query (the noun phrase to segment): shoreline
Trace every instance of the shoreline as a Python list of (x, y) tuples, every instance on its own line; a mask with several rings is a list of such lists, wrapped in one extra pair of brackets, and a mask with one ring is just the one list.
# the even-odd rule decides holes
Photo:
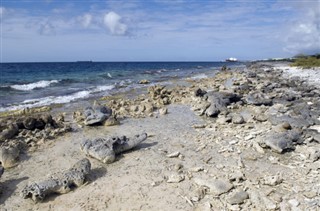
[[(213, 77), (187, 82), (186, 86), (152, 86), (141, 92), (113, 96), (104, 100), (98, 99), (96, 104), (106, 105), (113, 110), (113, 114), (117, 121), (107, 121), (98, 126), (85, 126), (83, 114), (86, 106), (82, 103), (33, 114), (38, 115), (52, 114), (56, 127), (49, 129), (49, 136), (40, 137), (44, 130), (36, 130), (19, 129), (16, 135), (1, 143), (2, 146), (19, 147), (20, 153), (13, 167), (5, 169), (0, 181), (1, 194), (0, 199), (1, 207), (8, 209), (73, 210), (217, 210), (225, 209), (234, 210), (286, 210), (290, 209), (311, 210), (320, 205), (319, 169), (320, 155), (319, 149), (320, 139), (320, 94), (315, 87), (319, 85), (319, 80), (309, 82), (304, 73), (292, 72), (293, 76), (301, 76), (306, 82), (288, 76), (291, 70), (277, 65), (257, 63), (243, 69), (220, 71)], [(74, 163), (85, 156), (91, 161), (92, 171), (87, 177), (87, 183), (66, 194), (49, 196), (44, 202), (36, 204), (19, 196), (19, 192), (31, 181), (38, 181), (50, 174), (68, 168)], [(117, 156), (116, 161), (110, 164), (105, 164), (96, 159), (84, 155), (79, 149), (79, 145), (82, 140), (110, 136), (132, 136), (146, 131), (148, 139), (132, 150)], [(18, 117), (1, 117), (0, 130), (24, 116)], [(93, 106), (93, 100), (87, 104)], [(27, 124), (24, 118), (21, 124)]]

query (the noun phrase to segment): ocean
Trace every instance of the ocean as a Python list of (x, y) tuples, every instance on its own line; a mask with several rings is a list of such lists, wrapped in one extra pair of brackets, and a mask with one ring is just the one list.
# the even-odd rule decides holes
[[(141, 87), (148, 86), (158, 83), (166, 84), (172, 79), (182, 80), (186, 78), (191, 78), (198, 79), (214, 75), (224, 64), (229, 67), (242, 65), (238, 62), (233, 63), (227, 62), (56, 62), (54, 63), (0, 63), (0, 112), (12, 110), (21, 109), (28, 107), (34, 107), (73, 102), (101, 96), (113, 95), (119, 92), (127, 91)], [(151, 83), (147, 85), (142, 85), (137, 82), (143, 79), (149, 80)]]

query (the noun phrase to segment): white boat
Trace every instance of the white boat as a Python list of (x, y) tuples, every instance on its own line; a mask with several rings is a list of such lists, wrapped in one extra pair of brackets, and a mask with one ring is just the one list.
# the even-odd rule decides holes
[(239, 60), (236, 58), (231, 57), (225, 60), (228, 62), (237, 62)]

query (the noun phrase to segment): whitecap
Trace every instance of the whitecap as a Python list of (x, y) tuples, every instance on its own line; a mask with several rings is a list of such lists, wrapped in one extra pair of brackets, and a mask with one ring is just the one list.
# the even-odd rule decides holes
[(17, 90), (28, 91), (38, 88), (44, 88), (49, 86), (54, 83), (58, 83), (60, 81), (56, 80), (46, 81), (47, 80), (43, 80), (33, 83), (17, 85), (11, 85), (10, 87)]
[(45, 106), (53, 104), (60, 104), (67, 103), (81, 99), (87, 98), (91, 96), (91, 95), (95, 93), (104, 92), (108, 90), (112, 90), (115, 86), (111, 85), (104, 85), (106, 86), (101, 86), (93, 87), (90, 89), (77, 92), (70, 95), (60, 96), (50, 96), (41, 98), (33, 99), (29, 99), (24, 101), (18, 105), (13, 105), (9, 107), (0, 107), (0, 112), (14, 110), (18, 110), (23, 109), (29, 107), (29, 108), (34, 107), (38, 107)]

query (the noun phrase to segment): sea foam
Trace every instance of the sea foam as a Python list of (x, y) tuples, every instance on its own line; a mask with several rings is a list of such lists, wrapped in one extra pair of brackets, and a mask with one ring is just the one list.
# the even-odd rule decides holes
[(77, 92), (74, 93), (70, 95), (60, 96), (50, 96), (41, 98), (33, 99), (29, 99), (24, 101), (17, 105), (13, 105), (8, 107), (0, 107), (0, 112), (6, 111), (23, 109), (29, 107), (29, 108), (34, 107), (38, 107), (45, 106), (53, 104), (60, 104), (67, 103), (80, 99), (84, 99), (90, 97), (92, 94), (97, 93), (104, 92), (110, 90), (111, 90), (116, 86), (110, 85), (104, 85), (106, 86), (101, 86), (93, 87), (90, 89)]
[(17, 90), (28, 91), (38, 88), (44, 88), (49, 86), (54, 83), (58, 83), (60, 81), (56, 80), (52, 80), (48, 81), (44, 80), (43, 80), (33, 83), (17, 85), (11, 85), (10, 87)]

